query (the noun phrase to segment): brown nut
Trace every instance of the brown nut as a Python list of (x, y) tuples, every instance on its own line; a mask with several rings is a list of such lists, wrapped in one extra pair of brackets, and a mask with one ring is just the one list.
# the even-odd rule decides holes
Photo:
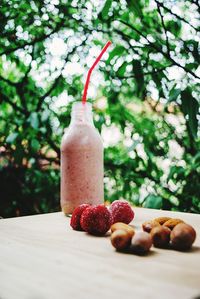
[(152, 220), (155, 221), (159, 223), (161, 225), (162, 225), (167, 221), (171, 219), (170, 217), (159, 217)]
[(153, 245), (156, 247), (161, 248), (165, 248), (169, 245), (170, 239), (170, 235), (171, 231), (168, 227), (162, 226), (157, 226), (152, 229), (150, 233), (152, 238)]
[(128, 232), (131, 238), (135, 233), (135, 230), (131, 226), (121, 222), (116, 222), (118, 223), (113, 223), (115, 224), (111, 225), (111, 232), (113, 232), (117, 230), (124, 230)]
[(171, 229), (172, 230), (176, 225), (180, 223), (184, 223), (184, 221), (180, 219), (172, 218), (163, 223), (163, 226), (165, 226)]
[(196, 233), (195, 229), (191, 226), (185, 223), (180, 223), (176, 225), (176, 226), (172, 231), (170, 236), (171, 242), (172, 247), (177, 250), (189, 250), (194, 242), (196, 238)]
[(160, 225), (157, 221), (151, 220), (152, 221), (147, 221), (142, 224), (143, 231), (148, 232), (146, 233), (150, 233), (153, 227), (160, 226)]
[(150, 249), (152, 245), (152, 239), (149, 233), (141, 231), (142, 232), (137, 232), (133, 237), (131, 243), (130, 251), (135, 254), (142, 255), (143, 255), (147, 254)]
[(112, 233), (111, 238), (111, 242), (114, 247), (118, 250), (121, 251), (126, 249), (130, 246), (131, 242), (131, 238), (130, 233), (124, 230), (116, 230)]

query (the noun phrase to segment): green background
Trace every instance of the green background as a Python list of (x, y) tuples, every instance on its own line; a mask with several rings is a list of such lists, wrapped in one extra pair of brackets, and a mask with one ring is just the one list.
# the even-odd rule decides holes
[[(112, 45), (92, 76), (91, 85), (95, 91), (93, 97), (89, 95), (89, 100), (93, 101), (95, 125), (103, 135), (112, 135), (112, 142), (105, 143), (105, 200), (110, 201), (121, 198), (125, 198), (135, 205), (144, 207), (200, 213), (199, 193), (200, 187), (200, 162), (198, 120), (199, 122), (199, 87), (200, 77), (199, 64), (200, 60), (199, 49), (200, 7), (197, 1), (125, 0), (115, 1), (35, 1), (2, 0), (0, 7), (0, 149), (0, 216), (7, 217), (59, 211), (59, 182), (60, 142), (64, 128), (68, 126), (70, 119), (71, 102), (81, 99), (86, 74), (94, 59), (108, 40), (112, 40)], [(67, 48), (56, 59), (51, 47), (52, 40), (55, 44), (60, 39)], [(66, 98), (66, 104), (55, 107), (61, 96)], [(80, 66), (83, 71), (76, 71), (70, 62)], [(113, 140), (114, 133), (117, 129), (118, 138)]]

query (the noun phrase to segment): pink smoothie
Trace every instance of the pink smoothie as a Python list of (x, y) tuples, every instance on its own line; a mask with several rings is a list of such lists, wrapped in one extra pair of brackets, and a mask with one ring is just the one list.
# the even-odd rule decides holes
[(63, 137), (61, 145), (61, 205), (62, 209), (65, 214), (71, 214), (76, 207), (82, 203), (97, 204), (103, 203), (104, 198), (103, 183), (103, 147), (101, 138), (99, 133), (94, 126), (92, 118), (92, 111), (90, 103), (83, 104), (80, 102), (73, 104), (72, 111), (72, 117), (70, 125)]

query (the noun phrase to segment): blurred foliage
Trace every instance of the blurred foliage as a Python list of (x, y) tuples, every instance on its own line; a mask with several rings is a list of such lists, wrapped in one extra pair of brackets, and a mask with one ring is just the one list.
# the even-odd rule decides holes
[[(64, 128), (69, 125), (71, 101), (81, 99), (84, 81), (83, 72), (76, 70), (71, 62), (79, 65), (85, 72), (88, 68), (87, 57), (95, 56), (108, 39), (113, 42), (106, 61), (99, 64), (101, 79), (96, 87), (97, 93), (94, 100), (95, 124), (103, 136), (111, 131), (115, 140), (105, 142), (105, 199), (111, 201), (122, 197), (136, 205), (152, 208), (175, 210), (200, 213), (199, 193), (200, 187), (200, 163), (198, 122), (199, 118), (199, 41), (200, 7), (198, 1), (126, 0), (113, 1), (51, 0), (38, 1), (2, 0), (0, 7), (0, 133), (0, 215), (4, 217), (50, 212), (59, 210), (59, 177), (60, 141)], [(61, 96), (70, 99), (66, 105), (56, 106)], [(95, 55), (90, 52), (90, 48), (94, 49)], [(51, 45), (57, 46), (58, 53)], [(118, 133), (114, 136), (116, 128)]]

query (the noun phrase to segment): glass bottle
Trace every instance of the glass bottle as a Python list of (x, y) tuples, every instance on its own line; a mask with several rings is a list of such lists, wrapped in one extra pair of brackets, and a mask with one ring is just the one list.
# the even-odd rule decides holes
[(94, 125), (93, 120), (92, 105), (89, 103), (76, 102), (72, 104), (71, 122), (62, 139), (61, 146), (61, 208), (65, 215), (70, 215), (77, 206), (84, 203), (88, 203), (94, 205), (103, 203), (104, 199), (103, 174), (103, 145), (100, 134)]

